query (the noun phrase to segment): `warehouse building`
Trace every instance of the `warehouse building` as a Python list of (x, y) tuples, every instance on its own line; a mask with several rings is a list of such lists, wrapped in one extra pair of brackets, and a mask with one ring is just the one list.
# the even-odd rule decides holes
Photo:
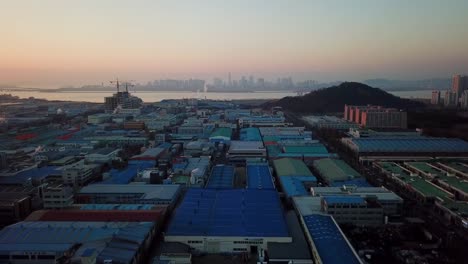
[(289, 198), (295, 196), (310, 195), (310, 191), (309, 193), (310, 188), (317, 185), (317, 179), (313, 176), (282, 176), (284, 177), (279, 177), (279, 181), (282, 189), (288, 199)]
[(75, 206), (65, 210), (39, 210), (32, 213), (25, 221), (46, 221), (69, 222), (158, 222), (163, 221), (166, 211), (166, 206), (159, 206), (148, 204), (131, 204), (127, 205), (119, 204), (90, 204), (79, 207)]
[(246, 170), (247, 176), (247, 188), (250, 189), (275, 189), (274, 185), (273, 180), (269, 166), (265, 163), (259, 163), (257, 164), (247, 164)]
[(229, 189), (233, 188), (234, 182), (235, 173), (235, 169), (233, 166), (229, 165), (217, 165), (212, 168), (212, 170), (210, 176), (206, 185), (206, 188), (217, 189)]
[(189, 189), (180, 205), (176, 210), (165, 236), (165, 242), (179, 242), (189, 245), (199, 252), (216, 253), (226, 252), (231, 253), (257, 252), (258, 248), (266, 250), (269, 242), (288, 243), (293, 242), (287, 228), (277, 192), (273, 190), (238, 189), (226, 190), (200, 189)]
[(227, 158), (232, 162), (244, 163), (246, 160), (253, 159), (266, 159), (266, 150), (264, 146), (262, 141), (231, 141), (229, 149), (227, 153)]
[(361, 125), (336, 117), (337, 116), (331, 116), (323, 115), (321, 116), (309, 116), (303, 117), (303, 120), (313, 127), (319, 129), (329, 129), (344, 130), (348, 130), (351, 128), (357, 128)]
[(254, 127), (249, 127), (251, 128), (242, 128), (240, 131), (240, 140), (243, 141), (262, 141), (262, 137), (259, 129)]
[(221, 127), (223, 128), (218, 128), (213, 131), (209, 137), (209, 141), (216, 144), (217, 143), (222, 143), (228, 145), (230, 144), (232, 136), (232, 130), (233, 129), (229, 128)]
[(303, 162), (299, 160), (287, 158), (284, 158), (280, 159), (274, 160), (273, 164), (276, 174), (278, 177), (287, 176), (312, 176), (313, 178), (313, 175), (304, 162)]
[(299, 216), (299, 221), (304, 232), (310, 248), (314, 262), (320, 264), (337, 263), (358, 264), (362, 264), (362, 262), (354, 249), (332, 216), (321, 213), (315, 209), (320, 209), (321, 197), (295, 197), (292, 199), (296, 211)]
[(341, 187), (315, 187), (311, 188), (311, 195), (324, 197), (329, 196), (347, 196), (360, 197), (364, 199), (370, 198), (376, 200), (383, 208), (385, 216), (396, 216), (400, 215), (403, 203), (403, 199), (391, 191), (383, 187), (362, 187), (350, 186), (346, 185)]
[(142, 253), (147, 251), (154, 236), (156, 226), (154, 222), (134, 222), (130, 223), (122, 222), (65, 222), (46, 221), (42, 222), (21, 222), (7, 227), (0, 231), (0, 257), (3, 262), (15, 264), (35, 263), (39, 264), (72, 263), (102, 263), (135, 264), (143, 262)]
[(203, 187), (208, 177), (209, 169), (211, 165), (210, 157), (188, 158), (177, 158), (174, 163), (172, 168), (174, 174), (170, 176), (172, 183), (185, 185), (186, 186), (194, 186)]
[(361, 175), (342, 160), (336, 159), (331, 159), (327, 158), (314, 161), (313, 164), (314, 169), (319, 173), (319, 175), (327, 185), (331, 186), (354, 185), (362, 187), (366, 187), (370, 186), (369, 184)]
[(454, 194), (444, 189), (427, 179), (425, 179), (402, 165), (394, 162), (374, 162), (374, 167), (380, 169), (388, 178), (402, 188), (399, 188), (409, 196), (422, 203), (435, 205), (436, 214), (437, 213), (443, 216), (444, 221), (447, 226), (458, 227), (465, 232), (468, 225), (468, 203), (465, 201), (457, 201)]
[(159, 204), (172, 206), (180, 195), (180, 185), (161, 185), (139, 184), (130, 184), (126, 185), (116, 184), (92, 184), (82, 188), (76, 197), (77, 203), (90, 204), (145, 204)]
[(153, 168), (155, 165), (155, 161), (141, 160), (130, 160), (126, 168), (120, 170), (118, 169), (111, 169), (108, 173), (108, 177), (102, 180), (101, 184), (128, 184), (136, 178), (138, 174), (146, 169)]
[(443, 157), (447, 156), (452, 157), (468, 157), (468, 142), (461, 139), (453, 138), (437, 138), (421, 136), (416, 137), (390, 137), (368, 138), (342, 138), (342, 143), (352, 151), (353, 151), (360, 162), (367, 163), (376, 160), (398, 160), (400, 157), (414, 159), (417, 157), (429, 158), (434, 157)]

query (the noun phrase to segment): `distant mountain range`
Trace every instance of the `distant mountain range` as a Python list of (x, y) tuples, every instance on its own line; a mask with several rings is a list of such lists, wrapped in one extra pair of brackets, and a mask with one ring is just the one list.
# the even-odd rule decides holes
[(345, 104), (356, 105), (365, 105), (369, 104), (404, 109), (424, 107), (424, 104), (420, 102), (401, 98), (388, 93), (380, 89), (371, 87), (363, 83), (351, 82), (345, 82), (338, 85), (313, 91), (303, 96), (287, 97), (277, 100), (273, 100), (268, 102), (263, 105), (265, 107), (280, 106), (284, 109), (289, 111), (301, 113), (320, 113), (339, 112), (343, 111)]

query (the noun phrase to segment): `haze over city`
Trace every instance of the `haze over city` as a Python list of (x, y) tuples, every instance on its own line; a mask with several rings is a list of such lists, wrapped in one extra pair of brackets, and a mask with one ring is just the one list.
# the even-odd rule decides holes
[(143, 83), (160, 78), (200, 78), (210, 80), (215, 77), (226, 78), (229, 71), (235, 79), (252, 74), (273, 80), (279, 77), (290, 76), (297, 80), (315, 80), (326, 82), (341, 80), (354, 81), (376, 78), (412, 80), (430, 78), (449, 78), (453, 73), (468, 73), (468, 28), (468, 1), (229, 1), (107, 1), (2, 1), (0, 12), (0, 33), (2, 37), (0, 48), (0, 84), (40, 87), (55, 87), (105, 82), (118, 76), (134, 79)]

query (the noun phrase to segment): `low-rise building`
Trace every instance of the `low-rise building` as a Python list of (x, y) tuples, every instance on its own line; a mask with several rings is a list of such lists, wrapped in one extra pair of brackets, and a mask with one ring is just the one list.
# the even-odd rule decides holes
[(63, 167), (62, 170), (62, 179), (65, 184), (72, 186), (84, 186), (88, 183), (92, 181), (94, 175), (95, 169), (99, 166), (94, 164), (86, 164), (84, 160), (82, 160), (77, 162)]
[(43, 200), (44, 208), (49, 209), (54, 209), (65, 208), (70, 207), (73, 203), (73, 189), (68, 186), (63, 185), (59, 184), (60, 185), (50, 185), (43, 188)]
[(244, 162), (250, 159), (266, 159), (266, 149), (264, 146), (262, 141), (231, 141), (231, 143), (227, 154), (227, 158), (232, 161), (237, 162)]

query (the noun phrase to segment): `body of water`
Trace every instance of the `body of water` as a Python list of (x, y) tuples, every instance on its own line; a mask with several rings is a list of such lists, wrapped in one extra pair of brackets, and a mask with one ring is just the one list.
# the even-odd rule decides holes
[[(277, 99), (289, 96), (296, 96), (296, 92), (283, 91), (261, 92), (248, 92), (244, 93), (238, 92), (209, 92), (205, 93), (189, 92), (168, 92), (133, 92), (132, 94), (141, 98), (145, 102), (157, 102), (166, 99), (177, 99), (192, 98), (222, 100), (237, 100), (260, 99)], [(112, 92), (49, 92), (11, 91), (5, 90), (0, 93), (12, 94), (21, 98), (25, 98), (34, 97), (40, 99), (54, 100), (73, 101), (98, 102), (100, 103), (104, 101), (104, 97), (112, 95)], [(427, 99), (431, 98), (431, 91), (422, 90), (418, 91), (393, 91), (389, 93), (405, 98), (423, 98)]]

